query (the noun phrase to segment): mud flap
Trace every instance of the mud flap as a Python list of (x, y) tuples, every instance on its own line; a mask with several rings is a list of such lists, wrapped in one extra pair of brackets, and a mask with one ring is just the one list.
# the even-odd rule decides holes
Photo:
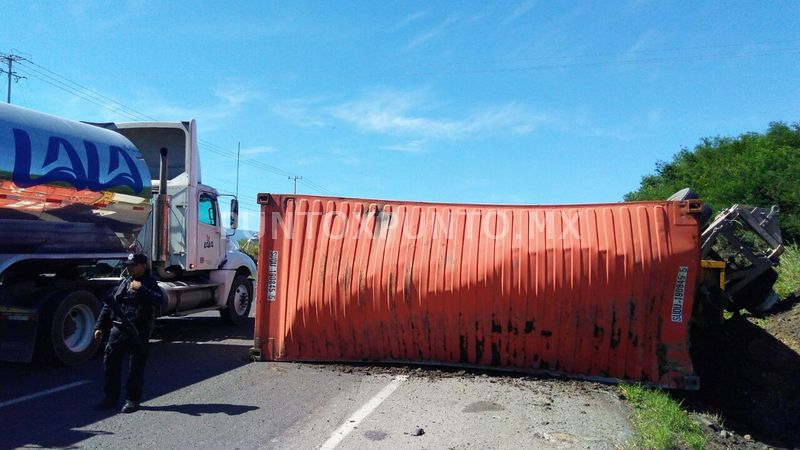
[(0, 307), (0, 361), (15, 362), (30, 362), (33, 357), (37, 336), (39, 320), (38, 312), (30, 310), (13, 308), (6, 308)]

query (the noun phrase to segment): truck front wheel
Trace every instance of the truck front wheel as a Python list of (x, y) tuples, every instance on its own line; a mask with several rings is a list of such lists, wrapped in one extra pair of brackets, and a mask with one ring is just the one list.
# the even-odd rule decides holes
[(49, 323), (45, 323), (46, 329), (46, 342), (52, 350), (52, 355), (58, 363), (69, 366), (83, 364), (92, 358), (100, 344), (93, 337), (93, 329), (100, 310), (100, 302), (92, 293), (82, 290), (77, 290), (66, 295), (54, 308)]
[(253, 285), (249, 278), (243, 274), (235, 277), (231, 287), (227, 301), (226, 309), (220, 310), (220, 315), (225, 322), (232, 325), (238, 325), (244, 323), (248, 318), (252, 303)]

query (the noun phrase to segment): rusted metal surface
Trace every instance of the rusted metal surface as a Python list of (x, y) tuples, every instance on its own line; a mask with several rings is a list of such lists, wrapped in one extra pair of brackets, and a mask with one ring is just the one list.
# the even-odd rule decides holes
[(255, 347), (266, 360), (285, 360), (410, 362), (502, 368), (511, 370), (555, 372), (578, 376), (638, 380), (667, 387), (691, 388), (696, 383), (689, 354), (689, 322), (700, 261), (698, 224), (693, 214), (698, 202), (654, 202), (557, 206), (506, 206), (416, 203), (291, 195), (262, 194)]

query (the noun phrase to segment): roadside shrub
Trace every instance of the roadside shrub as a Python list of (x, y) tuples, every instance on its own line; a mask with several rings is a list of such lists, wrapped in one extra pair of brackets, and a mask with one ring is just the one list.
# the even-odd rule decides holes
[(258, 241), (253, 239), (240, 239), (238, 242), (239, 249), (243, 252), (247, 254), (256, 262), (258, 261)]
[(776, 269), (778, 273), (778, 278), (773, 288), (780, 298), (785, 298), (794, 293), (800, 292), (800, 245), (796, 244), (790, 244), (785, 247), (784, 255), (781, 255), (779, 265)]

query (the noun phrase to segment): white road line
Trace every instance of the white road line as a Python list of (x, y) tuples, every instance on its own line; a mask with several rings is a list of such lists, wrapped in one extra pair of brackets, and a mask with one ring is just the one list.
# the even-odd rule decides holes
[(392, 381), (366, 403), (345, 421), (340, 427), (336, 429), (325, 443), (320, 447), (320, 450), (334, 450), (342, 440), (399, 387), (400, 384), (409, 377), (406, 375), (400, 375), (395, 377)]
[(39, 392), (3, 402), (0, 402), (0, 408), (1, 408), (29, 400), (43, 396), (62, 391), (86, 384), (90, 383), (92, 381), (86, 380), (75, 382), (58, 387)]

